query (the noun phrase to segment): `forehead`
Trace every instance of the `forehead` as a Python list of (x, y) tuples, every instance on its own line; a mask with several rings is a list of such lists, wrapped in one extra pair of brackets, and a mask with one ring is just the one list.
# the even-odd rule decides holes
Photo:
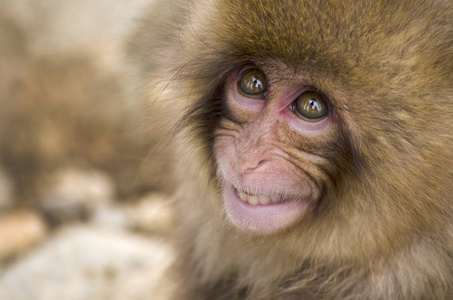
[[(255, 56), (264, 56), (281, 59), (292, 63), (302, 64), (306, 62), (319, 61), (334, 57), (337, 52), (349, 53), (354, 52), (354, 44), (358, 43), (358, 35), (353, 33), (360, 27), (365, 33), (370, 25), (362, 23), (375, 23), (374, 18), (366, 22), (360, 22), (360, 12), (353, 5), (342, 4), (336, 1), (268, 1), (250, 0), (242, 1), (233, 0), (221, 2), (221, 17), (231, 43), (243, 51)], [(380, 15), (379, 12), (375, 12), (376, 17)], [(369, 34), (375, 32), (370, 30)], [(342, 36), (347, 36), (346, 40)]]
[(397, 1), (365, 0), (349, 1), (327, 0), (289, 0), (285, 1), (239, 0), (224, 0), (218, 5), (220, 30), (227, 33), (224, 37), (226, 43), (238, 50), (255, 57), (277, 58), (292, 65), (317, 65), (342, 68), (339, 64), (350, 65), (365, 64), (370, 56), (399, 56), (403, 53), (413, 53), (414, 44), (428, 42), (417, 38), (420, 34), (439, 33), (429, 22), (433, 19), (448, 22), (448, 14), (442, 15), (441, 8), (418, 1)]
[[(217, 7), (215, 31), (223, 33), (219, 39), (223, 49), (236, 54), (249, 56), (256, 60), (278, 60), (289, 66), (306, 70), (314, 75), (327, 70), (331, 76), (350, 85), (367, 83), (375, 85), (393, 81), (394, 74), (427, 73), (434, 68), (432, 64), (440, 56), (444, 57), (447, 52), (451, 56), (452, 29), (451, 22), (451, 10), (444, 8), (438, 3), (420, 0), (405, 1), (367, 0), (346, 1), (330, 0), (266, 0), (225, 0), (219, 2)], [(443, 59), (447, 65), (437, 67), (445, 69), (443, 75), (453, 64)]]

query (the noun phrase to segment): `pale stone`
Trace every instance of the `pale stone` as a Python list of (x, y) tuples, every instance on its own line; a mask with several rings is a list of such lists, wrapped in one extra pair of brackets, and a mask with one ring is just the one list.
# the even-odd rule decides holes
[(53, 221), (57, 223), (86, 216), (91, 211), (101, 206), (104, 206), (114, 201), (115, 195), (115, 188), (113, 180), (106, 174), (96, 170), (89, 170), (74, 168), (63, 168), (52, 174), (41, 183), (43, 190), (41, 193), (40, 202), (41, 207), (47, 216)]
[(151, 193), (138, 199), (130, 199), (124, 204), (114, 204), (108, 207), (101, 207), (91, 214), (91, 222), (97, 225), (109, 227), (141, 231), (153, 234), (166, 234), (172, 229), (174, 220), (174, 213), (172, 207), (173, 198), (161, 193)]
[(173, 251), (168, 245), (160, 240), (152, 240), (119, 231), (101, 229), (97, 227), (75, 227), (60, 232), (54, 239), (7, 270), (0, 280), (0, 299), (5, 300), (140, 300), (166, 300), (172, 283), (163, 279), (163, 274), (165, 270), (173, 260)]
[(174, 213), (172, 209), (172, 198), (164, 194), (156, 193), (151, 193), (138, 200), (136, 203), (128, 208), (128, 214), (135, 229), (142, 230), (149, 232), (166, 232), (171, 229), (174, 221)]
[(94, 225), (116, 228), (125, 230), (133, 228), (132, 220), (128, 214), (126, 209), (118, 206), (112, 206), (110, 207), (104, 207), (97, 210), (92, 213), (91, 219), (91, 223), (96, 224)]

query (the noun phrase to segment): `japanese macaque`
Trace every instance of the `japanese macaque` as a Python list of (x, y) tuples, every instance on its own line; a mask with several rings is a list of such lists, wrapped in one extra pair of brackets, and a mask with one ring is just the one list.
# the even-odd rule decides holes
[(168, 151), (160, 151), (174, 158), (174, 168), (166, 175), (174, 186), (178, 225), (174, 244), (180, 256), (174, 267), (175, 299), (452, 299), (453, 288), (453, 1), (378, 1), (292, 0), (287, 1), (229, 0), (184, 1), (166, 0), (154, 5), (131, 42), (144, 76), (143, 88), (150, 104), (150, 121), (157, 117), (162, 126), (161, 134), (168, 143)]

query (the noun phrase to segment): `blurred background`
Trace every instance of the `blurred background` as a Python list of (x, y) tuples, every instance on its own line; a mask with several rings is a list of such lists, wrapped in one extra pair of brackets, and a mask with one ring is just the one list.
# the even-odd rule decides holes
[(161, 180), (145, 172), (153, 162), (148, 153), (156, 144), (149, 132), (143, 130), (146, 118), (135, 80), (138, 76), (125, 54), (129, 36), (150, 0), (64, 0), (0, 0), (0, 296), (0, 300), (107, 299), (165, 299), (166, 287), (159, 282), (163, 269), (172, 261), (172, 253), (165, 240), (172, 223), (172, 215), (169, 205), (170, 198), (156, 187), (162, 186)]

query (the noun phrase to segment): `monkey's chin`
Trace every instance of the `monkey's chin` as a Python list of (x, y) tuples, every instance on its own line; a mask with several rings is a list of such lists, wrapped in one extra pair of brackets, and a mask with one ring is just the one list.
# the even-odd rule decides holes
[(270, 234), (275, 233), (290, 227), (305, 216), (308, 210), (308, 202), (303, 199), (296, 199), (279, 202), (268, 201), (269, 203), (264, 205), (260, 203), (254, 205), (242, 200), (240, 194), (234, 186), (228, 183), (224, 185), (223, 196), (224, 206), (229, 220), (239, 229), (247, 232), (259, 234)]

